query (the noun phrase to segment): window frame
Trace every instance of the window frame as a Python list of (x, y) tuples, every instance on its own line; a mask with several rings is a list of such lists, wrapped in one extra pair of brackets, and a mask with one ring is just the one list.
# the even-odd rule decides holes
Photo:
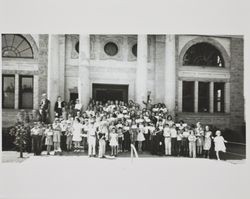
[[(2, 58), (7, 59), (14, 59), (12, 58), (19, 59), (34, 59), (34, 51), (31, 44), (30, 43), (23, 35), (19, 34), (2, 34), (2, 40), (4, 37), (6, 45), (6, 46), (2, 47)], [(31, 51), (32, 56), (31, 57), (23, 56), (19, 55), (21, 56), (4, 56), (4, 54), (3, 54), (5, 50), (3, 49), (7, 48), (10, 48), (10, 50), (15, 47), (13, 47), (13, 41), (11, 46), (7, 46), (6, 36), (7, 35), (13, 35), (13, 40), (14, 42), (14, 38), (17, 36), (22, 38), (22, 41), (19, 43), (17, 47), (18, 47), (24, 42), (26, 42), (28, 44), (29, 48), (23, 50), (20, 52), (25, 51), (28, 49), (32, 50)]]
[[(226, 91), (225, 86), (225, 82), (214, 82), (214, 99), (213, 98), (214, 111), (213, 109), (214, 113), (225, 113), (225, 93)], [(223, 89), (221, 95), (221, 100), (217, 100), (216, 95), (216, 90), (218, 89), (215, 89), (216, 85), (215, 87), (216, 84), (221, 84), (223, 85)], [(217, 103), (220, 102), (221, 102), (221, 111), (218, 111), (217, 108)]]
[[(14, 74), (2, 74), (2, 108), (7, 109), (15, 109), (15, 88), (16, 90), (15, 85), (15, 79), (16, 81), (15, 76)], [(6, 77), (10, 77), (14, 78), (14, 102), (13, 107), (5, 107), (4, 104), (4, 96), (3, 98), (4, 94), (4, 88), (3, 90), (4, 86), (4, 78)]]
[[(218, 68), (222, 68), (222, 69), (226, 68), (226, 62), (223, 56), (223, 53), (214, 45), (209, 42), (203, 41), (201, 42), (199, 42), (192, 45), (187, 49), (183, 55), (182, 60), (181, 59), (182, 66), (186, 67), (190, 66), (199, 67), (205, 67)], [(197, 64), (191, 63), (187, 64), (185, 59), (188, 53), (190, 53), (190, 51), (194, 49), (191, 49), (199, 46), (200, 45), (206, 45), (212, 48), (214, 48), (214, 52), (218, 53), (217, 54), (217, 59), (219, 55), (219, 57), (222, 63), (222, 66), (217, 65), (205, 64)], [(197, 58), (201, 56), (199, 55), (193, 55), (193, 59), (195, 57)]]
[[(18, 90), (19, 88), (18, 105), (19, 109), (33, 109), (34, 105), (34, 76), (32, 75), (19, 75), (19, 86)], [(30, 108), (23, 108), (22, 103), (22, 93), (23, 95), (22, 88), (22, 78), (32, 78), (32, 107)]]
[[(195, 81), (182, 81), (182, 112), (193, 113), (195, 112), (195, 103), (194, 105), (195, 101)], [(184, 83), (187, 83), (185, 82), (192, 83), (193, 85), (193, 94), (192, 99), (193, 97), (192, 102), (192, 111), (188, 111), (184, 109), (184, 99), (186, 99), (184, 96)]]
[[(197, 95), (198, 99), (198, 110), (196, 110), (200, 113), (209, 113), (210, 111), (210, 82), (208, 81), (198, 81), (198, 97)], [(205, 93), (209, 95), (207, 96), (200, 96), (200, 85), (201, 85), (203, 84), (205, 85), (206, 83), (207, 89), (207, 93)], [(201, 106), (200, 101), (204, 101), (202, 100), (207, 99), (207, 104), (205, 105), (209, 105), (207, 107), (207, 111), (201, 111)]]

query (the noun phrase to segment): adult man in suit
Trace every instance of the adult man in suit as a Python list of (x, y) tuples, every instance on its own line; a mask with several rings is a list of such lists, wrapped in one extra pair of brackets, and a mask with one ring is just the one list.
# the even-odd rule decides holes
[(61, 96), (58, 96), (57, 98), (57, 102), (56, 100), (54, 108), (55, 116), (55, 117), (60, 118), (62, 115), (62, 111), (64, 107), (65, 109), (65, 103), (66, 102), (62, 101)]
[(49, 119), (50, 107), (50, 102), (47, 98), (47, 94), (45, 93), (41, 95), (43, 96), (42, 97), (39, 108), (39, 112), (41, 116), (41, 121), (45, 123), (49, 123)]

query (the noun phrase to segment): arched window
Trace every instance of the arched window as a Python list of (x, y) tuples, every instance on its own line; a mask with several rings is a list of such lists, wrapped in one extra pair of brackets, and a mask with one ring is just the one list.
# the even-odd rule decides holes
[(224, 61), (222, 56), (220, 52), (217, 48), (210, 44), (208, 43), (203, 42), (195, 44), (188, 49), (185, 54), (183, 58), (183, 65), (190, 66), (207, 66), (224, 67)]
[(33, 58), (33, 52), (32, 48), (30, 44), (22, 35), (14, 34), (2, 34), (2, 57), (13, 58)]

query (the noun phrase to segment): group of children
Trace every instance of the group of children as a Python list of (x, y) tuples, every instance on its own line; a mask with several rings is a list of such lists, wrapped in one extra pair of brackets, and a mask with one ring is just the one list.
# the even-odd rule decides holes
[(218, 129), (216, 132), (216, 136), (214, 137), (208, 126), (203, 127), (199, 122), (194, 126), (190, 126), (181, 121), (176, 124), (168, 113), (164, 104), (158, 104), (150, 108), (140, 109), (136, 104), (131, 102), (128, 104), (116, 101), (109, 101), (103, 105), (99, 102), (91, 101), (86, 111), (77, 110), (74, 115), (70, 114), (61, 118), (56, 118), (52, 124), (44, 126), (39, 123), (34, 126), (31, 131), (34, 138), (33, 144), (34, 152), (37, 148), (36, 134), (40, 135), (41, 144), (43, 143), (42, 138), (46, 138), (44, 143), (47, 147), (47, 154), (50, 154), (53, 145), (54, 152), (60, 152), (63, 150), (78, 152), (88, 149), (89, 158), (95, 156), (98, 149), (98, 157), (103, 158), (110, 151), (110, 156), (116, 156), (120, 153), (125, 152), (130, 150), (131, 143), (137, 148), (138, 152), (148, 151), (155, 155), (178, 156), (191, 157), (195, 158), (196, 156), (209, 158), (211, 149), (214, 143), (214, 150), (216, 151), (217, 159), (220, 159), (219, 152), (225, 152), (226, 148), (224, 143), (226, 142)]

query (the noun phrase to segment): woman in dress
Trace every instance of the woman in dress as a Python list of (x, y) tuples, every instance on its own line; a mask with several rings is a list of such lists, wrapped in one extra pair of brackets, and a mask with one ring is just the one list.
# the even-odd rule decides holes
[(223, 137), (222, 135), (221, 137), (221, 131), (217, 130), (216, 133), (216, 137), (214, 139), (215, 149), (217, 160), (220, 160), (220, 156), (219, 152), (221, 152), (225, 153), (226, 151), (225, 143), (227, 143), (227, 142)]
[(205, 130), (204, 143), (203, 149), (204, 151), (204, 156), (205, 158), (209, 158), (211, 146), (211, 139), (212, 133), (209, 129), (209, 126), (205, 126)]
[(75, 152), (79, 152), (80, 150), (80, 143), (82, 139), (81, 134), (82, 136), (82, 132), (83, 126), (80, 122), (80, 119), (76, 117), (73, 125), (73, 137), (72, 139), (74, 143), (74, 150)]

